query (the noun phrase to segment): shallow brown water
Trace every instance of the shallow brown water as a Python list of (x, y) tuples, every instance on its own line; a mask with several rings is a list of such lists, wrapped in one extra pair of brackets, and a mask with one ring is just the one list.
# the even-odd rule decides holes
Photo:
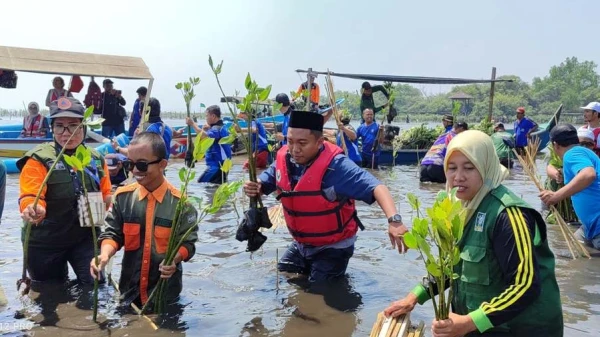
[[(340, 312), (326, 305), (324, 296), (307, 293), (297, 286), (286, 282), (284, 275), (279, 275), (278, 291), (275, 264), (276, 248), (281, 255), (291, 240), (284, 227), (267, 233), (268, 240), (260, 251), (252, 256), (245, 251), (245, 244), (234, 240), (238, 217), (230, 204), (217, 215), (206, 220), (200, 230), (196, 256), (188, 263), (184, 264), (184, 289), (181, 302), (185, 307), (177, 325), (180, 330), (164, 329), (154, 332), (146, 321), (134, 315), (120, 315), (115, 310), (114, 289), (105, 286), (101, 290), (101, 315), (110, 319), (109, 324), (99, 327), (91, 322), (91, 310), (82, 310), (75, 299), (79, 291), (76, 287), (66, 292), (71, 294), (68, 303), (59, 304), (54, 318), (56, 326), (44, 327), (37, 325), (44, 318), (39, 313), (40, 308), (28, 299), (23, 304), (15, 289), (15, 281), (20, 277), (21, 265), (20, 221), (17, 207), (18, 189), (18, 176), (8, 176), (6, 204), (0, 232), (0, 283), (9, 301), (8, 307), (0, 308), (0, 332), (12, 335), (59, 336), (168, 336), (177, 335), (200, 336), (368, 336), (377, 314), (393, 300), (405, 294), (419, 281), (424, 273), (422, 263), (412, 251), (403, 256), (392, 250), (386, 234), (386, 220), (378, 206), (359, 203), (359, 214), (366, 227), (365, 231), (359, 233), (355, 253), (348, 268), (349, 281), (354, 292), (361, 294), (362, 302), (357, 311), (349, 313)], [(600, 323), (597, 318), (600, 311), (599, 259), (571, 261), (558, 229), (550, 226), (551, 245), (557, 256), (557, 274), (562, 296), (567, 336), (600, 336)], [(403, 166), (374, 172), (390, 189), (406, 222), (410, 222), (411, 214), (404, 197), (408, 191), (420, 196), (424, 205), (429, 205), (442, 185), (419, 183), (417, 166)], [(505, 184), (531, 204), (539, 208), (536, 187), (516, 168)], [(416, 308), (411, 317), (413, 321), (423, 320), (430, 326), (433, 310), (429, 304)], [(214, 188), (193, 183), (191, 191), (197, 195), (209, 197)], [(167, 176), (177, 186), (177, 172), (182, 163), (175, 163), (169, 168)], [(30, 320), (17, 320), (13, 317), (15, 312), (25, 307)], [(243, 179), (240, 166), (236, 164), (229, 179)], [(120, 253), (115, 261), (114, 278), (118, 279), (120, 264)], [(265, 200), (270, 205), (275, 204), (275, 200), (271, 196)], [(52, 291), (50, 297), (59, 297), (60, 291)], [(31, 331), (32, 321), (37, 323)], [(204, 167), (199, 165), (198, 174)]]

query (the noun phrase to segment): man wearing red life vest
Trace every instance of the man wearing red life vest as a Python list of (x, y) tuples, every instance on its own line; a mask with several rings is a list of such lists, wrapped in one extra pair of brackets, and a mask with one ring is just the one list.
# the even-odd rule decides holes
[(353, 254), (358, 228), (363, 227), (356, 214), (355, 200), (361, 200), (370, 204), (376, 200), (388, 219), (389, 225), (388, 233), (393, 247), (403, 250), (402, 236), (407, 230), (402, 221), (387, 187), (344, 155), (339, 147), (324, 141), (323, 134), (323, 115), (300, 111), (292, 111), (290, 118), (287, 139), (288, 144), (278, 151), (275, 163), (262, 173), (257, 182), (247, 181), (244, 186), (245, 193), (249, 196), (276, 192), (277, 199), (281, 200), (287, 225), (294, 240), (278, 264), (279, 271), (303, 274), (308, 275), (311, 282), (330, 280), (344, 275), (350, 258)]

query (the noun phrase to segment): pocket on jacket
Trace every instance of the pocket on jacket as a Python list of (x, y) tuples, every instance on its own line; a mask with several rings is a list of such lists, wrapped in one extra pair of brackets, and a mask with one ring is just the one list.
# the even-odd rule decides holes
[(466, 245), (460, 254), (460, 257), (463, 261), (461, 277), (460, 275), (461, 281), (473, 284), (485, 285), (486, 286), (490, 284), (489, 271), (489, 264), (486, 258), (486, 248), (474, 246)]
[(136, 223), (124, 223), (123, 229), (124, 237), (124, 251), (131, 251), (139, 249), (141, 240), (140, 235), (140, 224)]
[(155, 226), (154, 231), (154, 235), (156, 251), (159, 254), (165, 254), (167, 250), (170, 236), (171, 234), (171, 227)]

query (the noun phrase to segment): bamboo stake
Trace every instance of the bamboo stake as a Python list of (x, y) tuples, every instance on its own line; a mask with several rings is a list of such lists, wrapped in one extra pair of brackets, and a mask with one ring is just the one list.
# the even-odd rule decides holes
[(339, 125), (341, 122), (341, 117), (338, 112), (337, 109), (334, 91), (332, 81), (330, 75), (329, 68), (328, 73), (326, 77), (326, 89), (332, 109), (334, 117), (338, 126), (338, 128), (342, 145), (342, 149), (343, 149), (346, 156), (348, 156), (348, 151), (345, 139), (345, 134), (342, 129)]
[[(540, 192), (545, 190), (538, 177), (535, 160), (535, 156), (539, 148), (540, 140), (536, 137), (526, 147), (524, 156), (519, 155), (515, 149), (512, 150), (526, 173), (534, 183)], [(565, 239), (565, 241), (573, 259), (575, 259), (580, 256), (584, 256), (591, 258), (590, 254), (584, 246), (576, 239), (563, 218), (554, 205), (548, 207), (554, 216)], [(574, 247), (577, 252), (577, 255), (574, 251)]]

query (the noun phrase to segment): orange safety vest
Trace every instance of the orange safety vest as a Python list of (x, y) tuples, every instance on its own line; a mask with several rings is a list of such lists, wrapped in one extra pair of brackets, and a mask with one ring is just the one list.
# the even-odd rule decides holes
[(325, 142), (324, 148), (297, 183), (296, 186), (292, 187), (288, 167), (290, 163), (287, 144), (277, 152), (276, 165), (276, 185), (278, 193), (277, 199), (281, 200), (284, 211), (284, 216), (290, 233), (297, 242), (315, 246), (321, 246), (335, 243), (354, 236), (362, 225), (358, 219), (354, 200), (350, 199), (331, 201), (326, 199), (321, 186), (323, 177), (334, 157), (344, 151), (335, 145)]

